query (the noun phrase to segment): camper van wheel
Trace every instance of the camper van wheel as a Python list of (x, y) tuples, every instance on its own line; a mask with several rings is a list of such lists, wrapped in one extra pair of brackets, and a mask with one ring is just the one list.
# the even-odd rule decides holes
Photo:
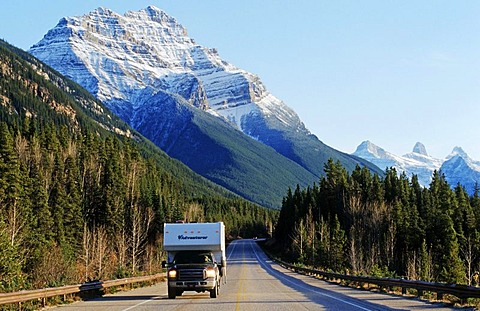
[(176, 291), (175, 289), (170, 287), (169, 285), (168, 288), (168, 298), (171, 299), (175, 299), (176, 297)]
[(219, 293), (219, 290), (218, 281), (214, 288), (210, 290), (210, 298), (217, 298), (217, 297)]

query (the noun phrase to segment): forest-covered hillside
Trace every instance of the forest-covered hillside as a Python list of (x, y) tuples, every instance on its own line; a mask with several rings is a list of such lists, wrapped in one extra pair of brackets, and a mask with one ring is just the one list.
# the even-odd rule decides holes
[(325, 176), (320, 182), (305, 189), (290, 190), (285, 197), (275, 232), (276, 245), (287, 260), (342, 273), (381, 276), (400, 276), (412, 279), (462, 284), (470, 284), (477, 282), (480, 269), (480, 202), (478, 185), (473, 195), (469, 196), (464, 188), (457, 184), (453, 191), (443, 175), (435, 172), (429, 188), (421, 187), (416, 176), (410, 179), (404, 174), (399, 177), (394, 169), (387, 170), (384, 178), (374, 175), (366, 169), (357, 167), (350, 175), (338, 162), (329, 161), (325, 168)]
[(177, 220), (196, 221), (224, 221), (229, 235), (238, 236), (266, 234), (276, 215), (275, 211), (260, 207), (242, 199), (197, 175), (179, 162), (170, 158), (112, 114), (100, 103), (79, 86), (63, 77), (26, 53), (0, 40), (0, 292), (81, 282), (94, 279), (107, 279), (158, 271), (163, 254), (161, 242), (163, 223)]

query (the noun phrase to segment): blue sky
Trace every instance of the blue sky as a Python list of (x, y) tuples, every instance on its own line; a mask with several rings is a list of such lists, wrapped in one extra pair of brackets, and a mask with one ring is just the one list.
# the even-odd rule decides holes
[(174, 17), (188, 29), (188, 33), (198, 44), (218, 49), (220, 56), (235, 65), (258, 75), (270, 91), (296, 111), (309, 129), (325, 143), (344, 152), (352, 153), (362, 141), (369, 140), (389, 151), (400, 155), (411, 151), (417, 141), (424, 143), (430, 155), (440, 158), (447, 156), (455, 146), (461, 146), (473, 159), (480, 159), (480, 1), (386, 1), (260, 0), (221, 1), (217, 0), (163, 0), (107, 1), (24, 0), (20, 1), (2, 1), (0, 12), (0, 37), (23, 49), (27, 49), (37, 41), (64, 16), (82, 15), (102, 5), (122, 14), (129, 10), (138, 10), (150, 5), (155, 5)]

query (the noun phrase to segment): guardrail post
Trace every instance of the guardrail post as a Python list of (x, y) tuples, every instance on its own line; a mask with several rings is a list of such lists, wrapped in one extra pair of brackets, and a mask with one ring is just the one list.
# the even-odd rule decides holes
[(437, 300), (441, 301), (442, 299), (443, 301), (443, 293), (441, 292), (437, 292)]
[(421, 298), (423, 295), (423, 290), (419, 289), (417, 289), (417, 294), (418, 298)]

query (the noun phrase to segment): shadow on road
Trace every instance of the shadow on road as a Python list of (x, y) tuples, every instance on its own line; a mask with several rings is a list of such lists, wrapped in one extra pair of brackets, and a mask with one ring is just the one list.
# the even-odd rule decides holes
[[(401, 310), (424, 309), (438, 309), (440, 308), (453, 310), (453, 309), (439, 303), (432, 303), (421, 301), (425, 305), (412, 304), (407, 302), (408, 307), (403, 307), (393, 308), (385, 305), (400, 305), (399, 301), (407, 298), (382, 293), (383, 297), (368, 297), (369, 301), (351, 297), (345, 294), (339, 292), (333, 291), (309, 284), (305, 281), (298, 278), (299, 274), (291, 271), (281, 272), (275, 269), (273, 265), (278, 266), (274, 262), (270, 260), (258, 245), (252, 245), (252, 250), (257, 257), (260, 265), (268, 274), (277, 279), (286, 286), (295, 290), (303, 295), (311, 301), (323, 306), (328, 310), (336, 309), (349, 310)], [(358, 290), (360, 295), (380, 295), (377, 293), (367, 292)], [(310, 278), (316, 282), (324, 282), (311, 276), (301, 276), (304, 278)], [(336, 284), (340, 290), (352, 290)], [(378, 304), (370, 301), (380, 302)]]

